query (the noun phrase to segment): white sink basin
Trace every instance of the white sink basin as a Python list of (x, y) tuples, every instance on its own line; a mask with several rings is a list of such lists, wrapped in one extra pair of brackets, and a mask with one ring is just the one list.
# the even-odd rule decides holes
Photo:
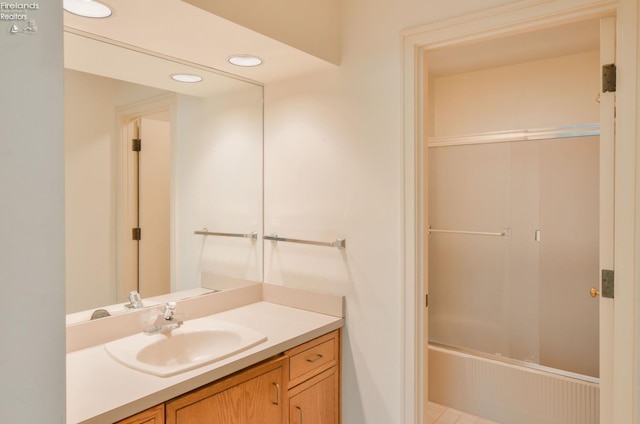
[(126, 366), (140, 371), (159, 376), (166, 377), (199, 367), (225, 358), (255, 346), (267, 340), (267, 337), (249, 328), (232, 323), (209, 318), (200, 318), (184, 322), (181, 327), (165, 334), (146, 335), (142, 333), (116, 340), (105, 345), (105, 349), (114, 359)]

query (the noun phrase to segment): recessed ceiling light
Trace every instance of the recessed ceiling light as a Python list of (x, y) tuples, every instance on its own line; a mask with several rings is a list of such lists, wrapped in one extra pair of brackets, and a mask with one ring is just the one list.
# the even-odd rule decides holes
[(63, 9), (69, 12), (80, 16), (92, 18), (103, 18), (111, 16), (112, 12), (110, 8), (104, 4), (94, 0), (63, 0)]
[(174, 80), (179, 82), (190, 83), (194, 83), (202, 81), (203, 78), (201, 76), (193, 74), (172, 74), (171, 77)]
[(258, 57), (251, 55), (233, 55), (228, 58), (228, 61), (232, 64), (237, 66), (250, 67), (257, 66), (262, 64), (262, 60)]

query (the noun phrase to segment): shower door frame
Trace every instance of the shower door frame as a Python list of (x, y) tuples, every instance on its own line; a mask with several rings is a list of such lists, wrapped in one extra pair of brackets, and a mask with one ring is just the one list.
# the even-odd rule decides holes
[(618, 92), (616, 96), (616, 114), (615, 131), (617, 139), (629, 141), (616, 143), (614, 177), (616, 181), (613, 206), (614, 234), (613, 250), (617, 284), (615, 306), (611, 300), (605, 308), (610, 311), (611, 322), (601, 322), (601, 331), (609, 331), (611, 335), (608, 348), (611, 354), (601, 360), (611, 372), (604, 371), (601, 376), (601, 424), (634, 423), (637, 381), (629, 370), (636, 370), (634, 321), (636, 314), (635, 236), (636, 170), (636, 129), (635, 118), (638, 112), (637, 98), (637, 2), (633, 0), (612, 1), (608, 0), (558, 0), (551, 2), (540, 0), (526, 0), (454, 19), (405, 31), (403, 35), (404, 63), (404, 238), (403, 242), (404, 280), (404, 353), (403, 422), (421, 424), (426, 422), (425, 406), (427, 399), (427, 317), (425, 299), (427, 293), (426, 280), (426, 203), (424, 186), (427, 172), (425, 161), (426, 153), (422, 104), (427, 88), (422, 75), (425, 50), (493, 36), (497, 37), (525, 30), (603, 16), (615, 16), (617, 32), (616, 59), (618, 70)]

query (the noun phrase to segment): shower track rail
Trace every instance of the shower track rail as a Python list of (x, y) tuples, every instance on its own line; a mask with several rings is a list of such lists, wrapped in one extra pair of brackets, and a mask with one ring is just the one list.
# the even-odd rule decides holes
[(464, 145), (497, 143), (567, 138), (596, 136), (600, 135), (600, 123), (586, 123), (577, 125), (532, 129), (521, 129), (479, 133), (456, 136), (436, 136), (428, 137), (428, 148), (436, 147), (459, 146)]

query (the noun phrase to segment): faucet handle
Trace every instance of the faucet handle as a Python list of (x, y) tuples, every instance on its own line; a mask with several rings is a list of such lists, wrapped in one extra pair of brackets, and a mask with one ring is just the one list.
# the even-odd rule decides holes
[(129, 293), (129, 298), (130, 304), (126, 305), (125, 306), (131, 309), (139, 309), (143, 307), (142, 298), (141, 300), (140, 294), (136, 291), (134, 290)]
[(167, 320), (171, 320), (174, 314), (176, 307), (176, 302), (171, 301), (173, 302), (167, 302), (165, 305), (164, 310), (162, 314), (164, 319)]

